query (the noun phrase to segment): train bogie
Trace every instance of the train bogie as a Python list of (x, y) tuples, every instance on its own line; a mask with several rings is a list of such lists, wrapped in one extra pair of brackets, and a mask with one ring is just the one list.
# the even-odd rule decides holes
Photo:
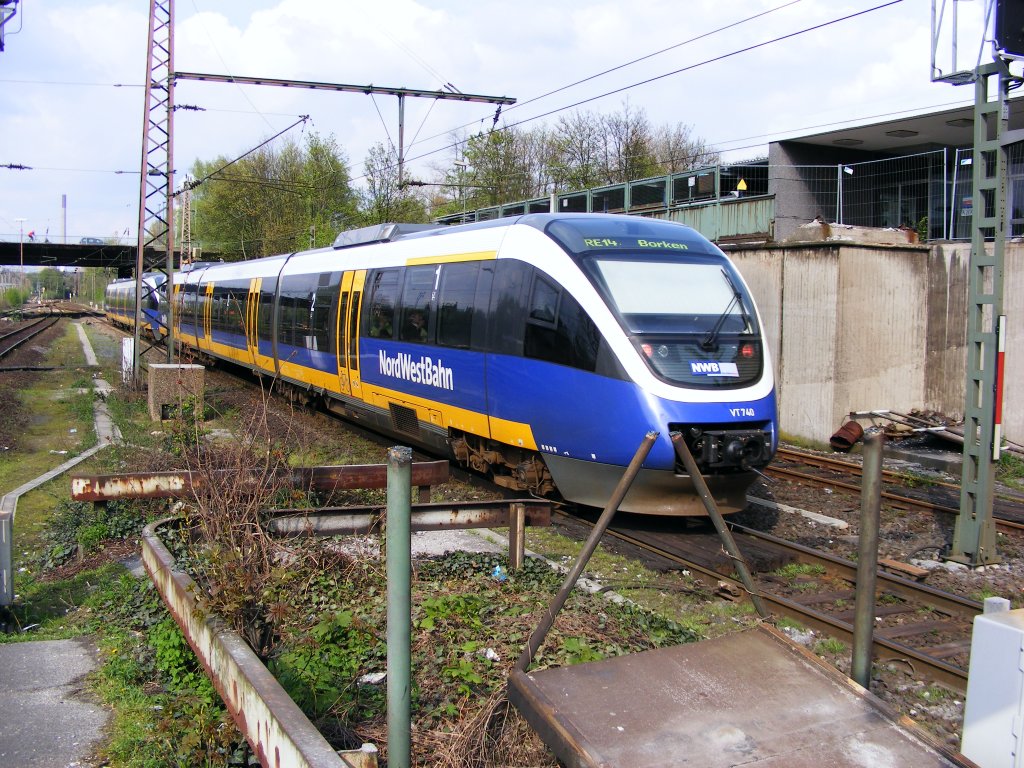
[(746, 489), (777, 445), (776, 410), (772, 372), (757, 313), (742, 280), (721, 251), (690, 228), (669, 222), (635, 217), (583, 214), (528, 216), (473, 225), (408, 232), (387, 228), (349, 233), (334, 247), (232, 264), (206, 265), (177, 276), (171, 300), (180, 343), (212, 358), (232, 361), (277, 379), (301, 395), (323, 399), (329, 409), (410, 444), (449, 452), (454, 460), (488, 474), (504, 486), (541, 494), (557, 492), (570, 501), (602, 506), (648, 431), (660, 433), (621, 509), (656, 514), (702, 514), (703, 509), (675, 453), (669, 434), (678, 432), (687, 443), (724, 512), (742, 508)]

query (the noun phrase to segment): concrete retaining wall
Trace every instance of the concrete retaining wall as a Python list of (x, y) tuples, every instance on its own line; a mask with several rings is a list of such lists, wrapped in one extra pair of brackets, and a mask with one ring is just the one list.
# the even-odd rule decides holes
[[(734, 248), (728, 252), (750, 286), (762, 316), (778, 382), (781, 428), (787, 435), (825, 442), (850, 411), (932, 409), (960, 419), (964, 409), (969, 243), (922, 246), (886, 246), (831, 242)], [(1008, 320), (1004, 414), (1004, 436), (1016, 442), (1024, 442), (1024, 394), (1019, 383), (1024, 372), (1024, 353), (1015, 354), (1024, 338), (1024, 244), (1014, 243), (1006, 247), (1005, 310)]]

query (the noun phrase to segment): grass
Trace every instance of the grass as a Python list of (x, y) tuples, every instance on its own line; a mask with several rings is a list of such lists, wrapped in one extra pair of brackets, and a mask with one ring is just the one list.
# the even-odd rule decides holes
[(824, 638), (815, 642), (814, 649), (815, 653), (822, 656), (833, 656), (846, 653), (847, 647), (845, 643), (835, 638)]
[[(678, 623), (704, 637), (711, 638), (734, 630), (740, 626), (752, 625), (757, 619), (752, 603), (746, 599), (735, 603), (718, 599), (695, 577), (685, 571), (661, 573), (647, 569), (639, 561), (614, 554), (599, 545), (588, 564), (584, 575), (592, 577), (627, 598)], [(582, 547), (581, 542), (560, 535), (551, 529), (528, 527), (526, 535), (527, 548), (567, 568), (572, 568)]]
[(48, 373), (44, 381), (21, 391), (17, 394), (24, 408), (31, 409), (31, 420), (22, 434), (17, 449), (0, 453), (0, 488), (13, 489), (41, 475), (95, 444), (96, 439), (92, 419), (92, 395), (74, 391), (71, 387), (76, 375), (72, 370)]
[(998, 480), (1018, 490), (1024, 490), (1024, 459), (1008, 452), (1003, 452), (996, 468), (996, 476)]
[(823, 566), (818, 564), (796, 563), (790, 563), (778, 569), (774, 573), (782, 578), (790, 580), (808, 576), (820, 576), (825, 574), (826, 570)]

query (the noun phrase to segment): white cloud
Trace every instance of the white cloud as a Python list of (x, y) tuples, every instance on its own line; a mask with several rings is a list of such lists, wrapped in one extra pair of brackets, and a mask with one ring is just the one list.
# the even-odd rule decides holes
[[(178, 70), (437, 90), (449, 81), (463, 92), (517, 97), (521, 102), (748, 17), (786, 4), (786, 0), (686, 0), (604, 0), (554, 3), (451, 0), (177, 0), (174, 61)], [(971, 98), (965, 90), (929, 83), (929, 3), (913, 0), (742, 53), (727, 54), (885, 2), (881, 0), (806, 0), (671, 50), (535, 102), (503, 111), (511, 123), (579, 102), (583, 111), (619, 110), (625, 99), (656, 123), (688, 123), (699, 136), (750, 157), (766, 139), (744, 140), (828, 122)], [(138, 176), (114, 174), (139, 168), (147, 17), (136, 0), (52, 0), (48, 4), (21, 3), (23, 32), (8, 36), (0, 64), (0, 163), (23, 163), (42, 170), (18, 172), (0, 168), (0, 238), (11, 237), (20, 216), (38, 230), (61, 228), (60, 195), (68, 194), (68, 235), (109, 235), (137, 222)], [(175, 116), (175, 165), (180, 177), (197, 158), (235, 157), (308, 113), (317, 132), (335, 135), (358, 176), (367, 150), (376, 142), (397, 141), (397, 101), (391, 97), (180, 81), (175, 102), (203, 107), (206, 112), (178, 111)], [(449, 131), (463, 125), (490, 127), (493, 106), (406, 99), (406, 141), (412, 157), (447, 146)], [(412, 164), (421, 176), (449, 156), (442, 153)], [(654, 77), (653, 82), (591, 101), (587, 100)]]

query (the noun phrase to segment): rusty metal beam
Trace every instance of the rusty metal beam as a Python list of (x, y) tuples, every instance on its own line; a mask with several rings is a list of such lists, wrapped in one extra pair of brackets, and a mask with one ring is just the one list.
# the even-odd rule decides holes
[[(516, 507), (522, 508), (523, 525), (536, 526), (550, 526), (551, 503), (543, 500), (503, 500), (498, 501), (413, 504), (411, 524), (413, 531), (429, 531), (491, 527), (508, 527), (515, 524), (514, 515)], [(354, 506), (350, 507), (307, 510), (272, 510), (273, 519), (269, 521), (268, 528), (273, 533), (286, 536), (311, 535), (329, 536), (378, 532), (384, 527), (384, 506)]]
[[(186, 471), (131, 473), (71, 477), (71, 498), (76, 501), (101, 502), (126, 499), (180, 498), (190, 496), (202, 487), (209, 477), (234, 477), (244, 482), (246, 478), (238, 473), (225, 471), (210, 474)], [(275, 481), (288, 484), (292, 487), (318, 491), (348, 490), (386, 487), (386, 465), (337, 465), (294, 469), (279, 473)], [(444, 461), (414, 463), (412, 467), (412, 485), (417, 486), (430, 486), (445, 483), (449, 476), (449, 464)], [(262, 482), (263, 477), (253, 472), (247, 479), (254, 483)]]

